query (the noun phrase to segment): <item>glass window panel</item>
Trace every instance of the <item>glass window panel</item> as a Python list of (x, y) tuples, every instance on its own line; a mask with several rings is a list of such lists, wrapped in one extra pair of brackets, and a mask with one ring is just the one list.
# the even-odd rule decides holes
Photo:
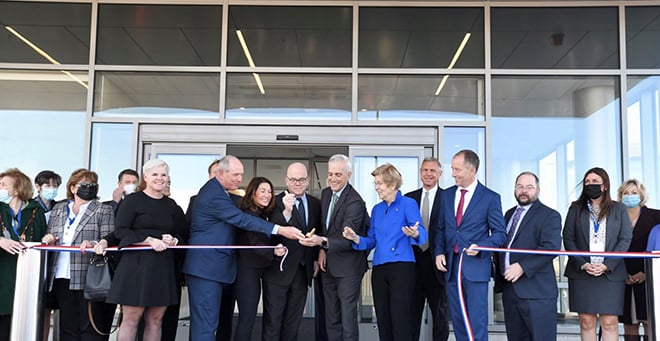
[[(90, 169), (98, 173), (99, 191), (99, 195), (102, 201), (112, 200), (112, 193), (117, 186), (119, 173), (125, 169), (133, 168), (133, 154), (135, 146), (133, 139), (133, 125), (129, 123), (92, 123), (92, 130), (91, 148), (90, 163)], [(137, 169), (136, 172), (141, 173), (141, 169)]]
[(627, 63), (629, 68), (656, 68), (660, 67), (660, 44), (657, 43), (660, 41), (660, 7), (626, 7), (626, 35)]
[(628, 91), (627, 95), (628, 106), (623, 114), (627, 124), (628, 154), (629, 177), (642, 181), (647, 189), (648, 207), (658, 207), (660, 203), (660, 174), (657, 170), (660, 166), (660, 112), (659, 108), (660, 76), (630, 76), (628, 80)]
[(209, 180), (207, 168), (210, 163), (218, 159), (219, 155), (201, 154), (180, 154), (158, 153), (157, 158), (164, 161), (168, 164), (171, 184), (171, 196), (184, 211), (188, 209), (190, 197), (197, 194), (202, 186)]
[(360, 75), (358, 82), (359, 109), (358, 120), (439, 120), (484, 120), (483, 76), (462, 76), (452, 75), (448, 76), (408, 75)]
[[(426, 8), (422, 7), (412, 8), (388, 8), (364, 7), (360, 9), (359, 46), (359, 67), (396, 68), (484, 68), (484, 27), (483, 8)], [(453, 58), (457, 58), (454, 65), (451, 65)], [(460, 48), (464, 40), (467, 42)]]
[(485, 178), (485, 129), (481, 127), (444, 127), (444, 133), (441, 164), (444, 171), (439, 181), (442, 188), (448, 188), (455, 185), (455, 181), (451, 175), (451, 160), (456, 153), (462, 150), (468, 149), (476, 152), (480, 159), (480, 165), (477, 174), (477, 179), (486, 185)]
[(491, 8), (492, 34), (492, 68), (524, 69), (529, 68), (570, 69), (586, 68), (595, 69), (617, 68), (619, 64), (618, 37), (618, 16), (616, 7), (573, 7), (569, 8)]
[[(49, 169), (59, 174), (66, 181), (73, 170), (85, 166), (85, 153), (87, 116), (85, 108), (87, 89), (69, 76), (57, 71), (31, 71), (31, 72), (0, 70), (0, 120), (3, 130), (0, 145), (2, 149), (0, 156), (0, 170), (13, 167), (17, 167), (32, 179), (42, 170)], [(73, 73), (71, 75), (86, 79), (87, 74)], [(58, 198), (65, 198), (64, 192), (61, 186)]]
[[(89, 64), (90, 27), (91, 19), (91, 5), (87, 4), (1, 1), (0, 6), (0, 22), (3, 32), (0, 36), (0, 62), (35, 63)], [(50, 57), (50, 61), (36, 50), (38, 49)], [(31, 43), (36, 47), (29, 47)]]
[(219, 114), (219, 100), (220, 78), (218, 73), (194, 73), (172, 72), (165, 73), (151, 72), (97, 72), (95, 88), (94, 115), (106, 117), (131, 116), (168, 117), (181, 117), (185, 118), (202, 117), (210, 117), (217, 118)]
[(214, 66), (220, 65), (221, 13), (221, 6), (203, 5), (133, 5), (99, 4), (97, 63), (102, 64)]
[(621, 179), (620, 168), (620, 143), (619, 82), (617, 77), (589, 77), (577, 76), (553, 77), (493, 77), (493, 117), (491, 122), (492, 134), (491, 144), (498, 147), (492, 149), (490, 161), (493, 189), (501, 194), (504, 210), (517, 204), (512, 193), (516, 176), (523, 171), (531, 171), (540, 176), (540, 199), (545, 203), (565, 216), (569, 205), (581, 191), (580, 181), (587, 170), (596, 166), (604, 168), (609, 174), (613, 188), (617, 187)]
[[(264, 66), (287, 67), (350, 67), (352, 58), (352, 26), (353, 16), (351, 7), (312, 7), (282, 6), (278, 7), (266, 6), (230, 6), (229, 11), (228, 49), (227, 64), (231, 66)], [(248, 64), (246, 48), (255, 65)], [(246, 45), (241, 44), (238, 33), (239, 29)]]
[[(277, 74), (229, 73), (227, 77), (227, 83), (226, 118), (274, 119), (283, 118), (290, 119), (310, 119), (351, 120), (351, 76), (336, 74)], [(257, 79), (261, 82), (264, 92), (260, 91)]]

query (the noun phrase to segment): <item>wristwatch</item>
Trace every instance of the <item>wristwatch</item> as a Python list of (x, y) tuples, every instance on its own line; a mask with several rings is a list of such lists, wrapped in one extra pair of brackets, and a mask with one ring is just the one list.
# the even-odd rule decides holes
[(322, 237), (321, 248), (324, 248), (322, 249), (327, 250), (328, 248), (328, 238), (326, 237)]

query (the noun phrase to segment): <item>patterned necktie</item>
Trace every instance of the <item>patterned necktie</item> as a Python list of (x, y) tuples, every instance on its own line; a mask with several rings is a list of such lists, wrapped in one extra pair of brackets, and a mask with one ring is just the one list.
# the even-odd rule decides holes
[[(510, 227), (508, 232), (507, 237), (503, 246), (506, 248), (509, 248), (509, 245), (514, 237), (517, 230), (519, 221), (524, 210), (524, 207), (518, 207), (514, 213)], [(506, 270), (506, 257), (509, 253), (502, 252), (498, 255), (500, 255), (500, 269), (503, 275)]]
[(326, 220), (326, 226), (329, 227), (331, 218), (334, 211), (334, 209), (338, 200), (338, 196), (337, 193), (333, 193), (331, 203), (329, 208), (328, 213)]
[[(456, 223), (457, 229), (460, 225), (463, 217), (463, 210), (465, 198), (465, 195), (467, 191), (466, 189), (461, 189), (461, 195), (457, 209), (456, 214)], [(458, 242), (457, 240), (453, 250), (456, 255), (459, 251), (459, 247)]]
[[(429, 204), (429, 192), (425, 190), (424, 194), (424, 198), (423, 198), (421, 211), (422, 219), (423, 224), (427, 231), (431, 230), (429, 225), (430, 223)], [(418, 246), (422, 252), (427, 250), (429, 246), (429, 240), (427, 237), (427, 241), (423, 244)]]
[(305, 208), (304, 204), (301, 198), (296, 198), (296, 200), (298, 204), (297, 208), (298, 214), (301, 220), (302, 226), (302, 227), (306, 227), (307, 225), (306, 217)]

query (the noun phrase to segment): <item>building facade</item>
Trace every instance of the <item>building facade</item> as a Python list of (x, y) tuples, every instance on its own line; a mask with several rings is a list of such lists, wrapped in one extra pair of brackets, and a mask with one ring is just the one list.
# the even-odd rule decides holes
[[(124, 168), (137, 168), (148, 158), (159, 157), (171, 164), (173, 197), (184, 207), (206, 178), (206, 166), (214, 159), (231, 152), (245, 162), (247, 179), (256, 174), (271, 178), (279, 189), (284, 187), (284, 169), (293, 160), (309, 164), (313, 194), (324, 188), (327, 156), (340, 152), (352, 157), (355, 165), (353, 182), (371, 206), (377, 202), (370, 173), (379, 163), (392, 162), (404, 173), (404, 190), (418, 187), (418, 165), (423, 156), (436, 156), (446, 165), (456, 151), (467, 148), (477, 151), (482, 161), (478, 179), (502, 195), (504, 210), (514, 205), (513, 186), (516, 174), (529, 169), (541, 178), (541, 201), (564, 214), (579, 192), (583, 173), (596, 165), (608, 170), (614, 187), (627, 178), (639, 178), (649, 189), (649, 208), (660, 205), (660, 174), (656, 171), (660, 156), (660, 1), (351, 1), (163, 0), (159, 1), (75, 0), (67, 1), (0, 1), (0, 149), (0, 168), (18, 167), (32, 177), (45, 168), (54, 170), (66, 179), (75, 168), (88, 167), (100, 174), (100, 195), (107, 200), (116, 184), (116, 175)], [(569, 319), (565, 278), (557, 276), (561, 290), (558, 312)], [(369, 285), (364, 286), (362, 321), (371, 321)], [(449, 167), (445, 167), (441, 186), (453, 185)], [(492, 320), (502, 320), (494, 299)], [(556, 268), (561, 271), (566, 260), (558, 259)]]

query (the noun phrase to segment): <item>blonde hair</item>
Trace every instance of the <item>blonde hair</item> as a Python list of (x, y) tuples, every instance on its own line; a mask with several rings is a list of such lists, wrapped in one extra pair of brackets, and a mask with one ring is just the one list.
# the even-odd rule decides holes
[(640, 202), (639, 206), (644, 206), (648, 199), (646, 189), (644, 185), (639, 180), (635, 179), (629, 179), (625, 181), (618, 189), (617, 193), (618, 201), (621, 202), (625, 190), (632, 186), (636, 186), (638, 190), (640, 197)]
[(403, 180), (402, 182), (402, 177), (399, 171), (392, 164), (386, 163), (378, 167), (370, 174), (373, 176), (381, 176), (382, 179), (387, 186), (394, 185), (397, 190), (402, 186)]

